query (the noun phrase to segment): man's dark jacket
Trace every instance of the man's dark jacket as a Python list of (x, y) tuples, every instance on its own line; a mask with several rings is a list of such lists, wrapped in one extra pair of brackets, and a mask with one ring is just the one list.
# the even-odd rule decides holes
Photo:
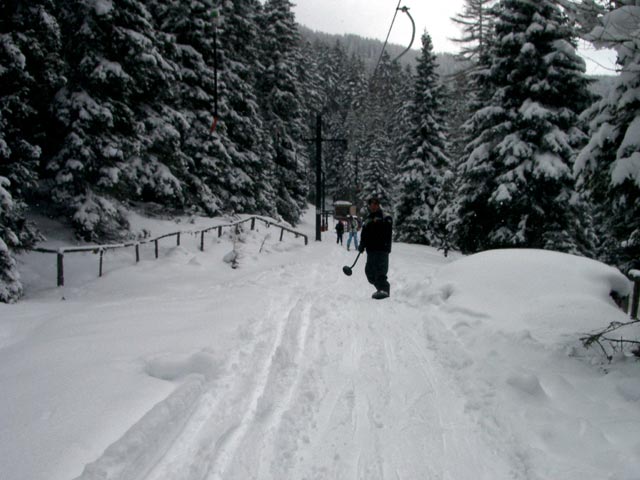
[(384, 215), (380, 208), (374, 213), (369, 213), (368, 217), (364, 220), (359, 248), (360, 251), (375, 252), (381, 252), (390, 253), (392, 241), (392, 217)]

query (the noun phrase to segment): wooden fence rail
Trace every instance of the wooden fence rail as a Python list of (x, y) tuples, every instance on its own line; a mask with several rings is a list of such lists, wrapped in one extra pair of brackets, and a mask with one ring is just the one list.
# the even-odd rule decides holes
[(37, 248), (31, 249), (36, 252), (57, 254), (57, 287), (64, 286), (64, 258), (65, 254), (88, 252), (92, 252), (99, 255), (99, 278), (103, 273), (103, 259), (105, 251), (123, 248), (135, 248), (135, 253), (136, 263), (140, 262), (140, 253), (139, 246), (143, 244), (154, 243), (154, 247), (155, 259), (159, 258), (159, 241), (166, 238), (172, 237), (176, 237), (176, 245), (180, 247), (181, 237), (182, 234), (200, 235), (200, 250), (204, 252), (204, 242), (205, 234), (214, 230), (218, 230), (218, 237), (222, 236), (223, 228), (228, 228), (235, 227), (237, 233), (239, 230), (239, 225), (250, 222), (251, 231), (255, 229), (256, 220), (263, 222), (268, 228), (272, 226), (281, 229), (280, 236), (282, 242), (284, 233), (286, 231), (295, 235), (295, 238), (302, 237), (306, 246), (308, 243), (308, 237), (307, 235), (287, 227), (256, 216), (253, 216), (246, 219), (231, 223), (209, 227), (202, 230), (188, 231), (179, 231), (162, 235), (157, 237), (143, 240), (114, 244), (76, 247), (62, 247), (57, 249)]

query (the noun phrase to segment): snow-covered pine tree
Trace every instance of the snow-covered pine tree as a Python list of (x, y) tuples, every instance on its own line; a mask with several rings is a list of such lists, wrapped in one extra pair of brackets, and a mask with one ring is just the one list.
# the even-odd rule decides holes
[(303, 108), (307, 111), (316, 112), (321, 111), (326, 102), (326, 85), (324, 82), (323, 71), (325, 59), (328, 55), (329, 47), (321, 41), (316, 40), (312, 43), (303, 39), (301, 46), (301, 54), (300, 58), (301, 62), (298, 67), (298, 74), (303, 92)]
[(140, 198), (178, 204), (184, 202), (183, 188), (178, 176), (183, 158), (177, 148), (179, 135), (174, 126), (179, 119), (175, 112), (162, 107), (172, 92), (171, 86), (175, 77), (175, 67), (163, 57), (151, 16), (144, 3), (137, 0), (117, 2), (87, 2), (71, 0), (63, 4), (64, 31), (71, 33), (65, 38), (66, 59), (69, 65), (68, 85), (58, 93), (54, 107), (59, 126), (57, 134), (61, 141), (56, 153), (47, 164), (52, 198), (72, 220), (78, 234), (87, 239), (116, 237), (129, 227), (116, 199)]
[[(8, 303), (12, 303), (18, 300), (22, 295), (23, 291), (20, 277), (14, 257), (9, 249), (9, 245), (13, 243), (19, 244), (20, 240), (14, 231), (19, 221), (24, 221), (18, 207), (13, 203), (11, 195), (7, 189), (11, 183), (6, 177), (0, 176), (0, 302)], [(5, 146), (0, 137), (0, 151)]]
[(443, 117), (443, 90), (436, 69), (436, 58), (429, 33), (424, 32), (422, 36), (422, 50), (417, 62), (411, 101), (409, 101), (407, 127), (402, 138), (403, 147), (399, 153), (398, 175), (395, 180), (398, 190), (395, 212), (395, 236), (400, 241), (430, 245), (438, 245), (440, 232), (435, 232), (434, 225), (433, 210), (441, 195), (443, 173), (450, 163), (446, 154), (445, 129)]
[(501, 0), (496, 7), (496, 37), (490, 48), (490, 66), (487, 79), (495, 91), (489, 102), (474, 114), (470, 124), (478, 136), (467, 146), (468, 156), (461, 169), (459, 224), (457, 233), (460, 248), (467, 252), (500, 247), (531, 247), (573, 252), (583, 251), (589, 247), (580, 243), (586, 227), (581, 223), (581, 211), (571, 171), (575, 148), (585, 135), (576, 128), (578, 114), (589, 100), (584, 62), (575, 53), (572, 30), (556, 3), (550, 0), (527, 2), (515, 0)]
[(23, 292), (13, 254), (32, 246), (40, 237), (36, 229), (25, 218), (26, 198), (33, 195), (37, 186), (41, 154), (47, 138), (47, 115), (51, 94), (64, 83), (62, 60), (60, 56), (60, 30), (54, 15), (54, 6), (51, 0), (35, 0), (30, 2), (16, 1), (3, 3), (0, 7), (0, 302), (15, 302)]
[[(220, 12), (213, 0), (195, 0), (191, 2), (157, 2), (152, 11), (160, 30), (174, 39), (167, 54), (178, 69), (179, 73), (172, 88), (177, 91), (175, 109), (179, 111), (185, 127), (179, 129), (180, 137), (179, 148), (188, 161), (184, 179), (189, 192), (188, 203), (199, 206), (207, 215), (214, 215), (229, 209), (231, 196), (227, 173), (233, 169), (230, 151), (237, 151), (228, 138), (228, 106), (227, 97), (221, 93), (225, 87), (226, 75), (221, 75), (226, 62), (221, 29), (214, 24), (220, 17)], [(212, 135), (211, 128), (213, 122), (216, 85), (216, 72), (214, 68), (215, 32), (217, 36), (219, 68), (218, 73), (219, 115), (227, 121), (218, 123)]]
[(481, 104), (481, 99), (490, 97), (491, 89), (487, 87), (484, 77), (488, 66), (488, 51), (494, 29), (494, 19), (491, 7), (497, 0), (465, 0), (463, 11), (451, 19), (461, 28), (461, 37), (452, 39), (461, 45), (460, 53), (456, 57), (458, 61), (457, 71), (451, 73), (446, 82), (446, 111), (449, 112), (447, 121), (448, 125), (449, 155), (456, 162), (463, 156), (464, 148), (471, 140), (467, 134), (464, 125), (471, 115)]
[(231, 169), (225, 172), (227, 184), (231, 195), (228, 207), (235, 212), (252, 212), (275, 215), (276, 194), (273, 163), (269, 161), (265, 123), (262, 119), (256, 93), (257, 77), (260, 72), (260, 54), (258, 46), (260, 41), (258, 22), (260, 18), (261, 6), (257, 0), (241, 0), (230, 2), (223, 2), (221, 10), (223, 20), (220, 35), (220, 45), (224, 54), (221, 74), (224, 80), (220, 94), (224, 97), (226, 109), (224, 121), (227, 135), (232, 146), (226, 149), (231, 158)]
[(627, 1), (602, 18), (602, 26), (596, 27), (591, 34), (591, 39), (604, 46), (616, 49), (621, 69), (609, 93), (597, 102), (584, 113), (584, 117), (589, 120), (589, 142), (579, 155), (575, 165), (580, 185), (591, 197), (596, 206), (597, 216), (596, 228), (602, 243), (601, 255), (605, 261), (618, 265), (622, 268), (640, 268), (640, 21), (640, 7), (637, 2)]
[(379, 198), (383, 206), (390, 213), (393, 209), (394, 187), (393, 179), (397, 170), (397, 166), (394, 151), (395, 145), (393, 135), (395, 116), (398, 105), (399, 86), (402, 85), (401, 77), (402, 73), (397, 61), (392, 63), (388, 53), (384, 52), (381, 57), (378, 67), (369, 80), (368, 93), (360, 109), (360, 120), (363, 125), (364, 140), (362, 146), (360, 168), (362, 179), (361, 199), (364, 203), (368, 198), (375, 196)]
[(297, 223), (305, 206), (308, 187), (305, 177), (307, 158), (307, 151), (303, 141), (305, 131), (304, 114), (300, 97), (301, 92), (297, 72), (300, 49), (300, 39), (292, 8), (292, 3), (288, 0), (267, 0), (264, 6), (261, 22), (262, 35), (261, 40), (262, 47), (261, 62), (264, 66), (259, 79), (258, 86), (261, 97), (261, 105), (266, 129), (272, 137), (271, 157), (275, 165), (275, 187), (277, 198), (277, 212), (287, 221), (293, 224)]
[[(347, 55), (341, 43), (337, 41), (332, 48), (326, 48), (320, 64), (320, 70), (324, 76), (326, 72), (329, 76), (329, 81), (323, 82), (325, 99), (324, 110), (324, 129), (326, 137), (338, 140), (348, 140), (349, 134), (348, 129), (349, 117), (353, 110), (358, 94), (365, 86), (363, 66), (358, 72), (357, 66)], [(355, 167), (353, 163), (353, 158), (349, 153), (349, 147), (348, 143), (337, 141), (325, 143), (323, 147), (323, 153), (327, 182), (327, 194), (338, 200), (355, 200)]]
[(35, 189), (39, 173), (39, 163), (43, 149), (47, 149), (48, 112), (52, 96), (64, 83), (64, 66), (61, 56), (61, 32), (55, 16), (53, 0), (11, 1), (3, 4), (0, 21), (0, 77), (0, 111), (6, 125), (2, 133), (9, 149), (8, 154), (0, 163), (0, 174), (11, 180), (13, 201), (21, 201)]
[(337, 135), (348, 140), (347, 149), (336, 186), (336, 191), (345, 199), (357, 203), (359, 198), (360, 186), (362, 177), (361, 173), (363, 164), (362, 152), (364, 147), (363, 122), (357, 113), (366, 93), (367, 84), (364, 61), (354, 54), (345, 59), (344, 67), (341, 72), (340, 79), (344, 104), (342, 108), (340, 131)]

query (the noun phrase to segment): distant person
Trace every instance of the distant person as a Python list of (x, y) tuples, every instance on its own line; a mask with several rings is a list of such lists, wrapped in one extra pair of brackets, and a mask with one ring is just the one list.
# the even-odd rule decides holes
[(338, 222), (335, 228), (336, 228), (337, 238), (337, 243), (341, 245), (343, 244), (343, 242), (344, 224), (341, 222), (343, 221), (338, 221)]
[(350, 251), (350, 245), (353, 238), (354, 244), (354, 248), (358, 250), (358, 232), (359, 226), (358, 219), (355, 217), (350, 215), (348, 221), (347, 226), (349, 235), (347, 242), (347, 250)]
[(391, 251), (392, 237), (392, 216), (384, 215), (380, 205), (380, 201), (374, 197), (368, 200), (369, 215), (363, 221), (359, 250), (360, 254), (366, 250), (367, 254), (367, 260), (365, 268), (365, 273), (369, 282), (374, 285), (377, 290), (373, 293), (372, 298), (377, 299), (383, 299), (389, 297), (390, 293), (390, 285), (387, 278), (389, 263), (389, 255)]

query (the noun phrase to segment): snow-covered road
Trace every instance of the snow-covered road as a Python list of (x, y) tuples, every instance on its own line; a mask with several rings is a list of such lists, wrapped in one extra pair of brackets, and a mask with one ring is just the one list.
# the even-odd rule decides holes
[[(597, 263), (559, 254), (525, 251), (488, 254), (455, 261), (430, 248), (396, 243), (390, 262), (391, 299), (371, 300), (372, 287), (365, 281), (363, 257), (348, 278), (341, 271), (356, 255), (335, 244), (332, 234), (306, 247), (298, 238), (278, 242), (278, 232), (263, 228), (234, 238), (212, 239), (203, 253), (185, 240), (182, 247), (164, 247), (161, 260), (146, 260), (134, 266), (127, 254), (109, 256), (105, 278), (95, 280), (93, 268), (84, 278), (79, 257), (64, 291), (39, 289), (19, 305), (2, 306), (0, 324), (0, 387), (6, 394), (0, 398), (0, 463), (8, 480), (336, 480), (575, 480), (584, 479), (637, 480), (640, 452), (636, 438), (640, 391), (635, 362), (620, 357), (608, 376), (580, 358), (578, 334), (602, 325), (602, 318), (624, 318), (608, 298), (609, 290), (626, 287), (624, 276)], [(233, 244), (239, 254), (238, 270), (222, 261)], [(25, 262), (26, 278), (33, 280), (42, 264)]]
[[(408, 253), (394, 254), (392, 271), (393, 297), (387, 301), (373, 301), (360, 264), (353, 278), (342, 275), (336, 260), (352, 258), (332, 244), (316, 245), (304, 264), (296, 263), (272, 268), (245, 282), (236, 283), (218, 292), (219, 297), (242, 308), (243, 299), (250, 297), (265, 314), (248, 326), (244, 341), (226, 360), (218, 375), (209, 380), (194, 374), (155, 409), (166, 409), (165, 417), (178, 425), (158, 428), (158, 418), (144, 418), (83, 473), (82, 479), (102, 478), (98, 473), (120, 468), (122, 474), (107, 473), (107, 478), (208, 480), (287, 479), (468, 479), (525, 478), (504, 439), (489, 436), (466, 411), (464, 396), (447, 370), (456, 366), (437, 361), (439, 347), (453, 342), (439, 337), (451, 335), (440, 325), (437, 295), (432, 306), (425, 302), (411, 303), (410, 285), (427, 285), (435, 264), (444, 261), (436, 255), (416, 258)], [(420, 279), (409, 279), (402, 271), (424, 272)], [(234, 292), (240, 292), (241, 298), (233, 299)]]

